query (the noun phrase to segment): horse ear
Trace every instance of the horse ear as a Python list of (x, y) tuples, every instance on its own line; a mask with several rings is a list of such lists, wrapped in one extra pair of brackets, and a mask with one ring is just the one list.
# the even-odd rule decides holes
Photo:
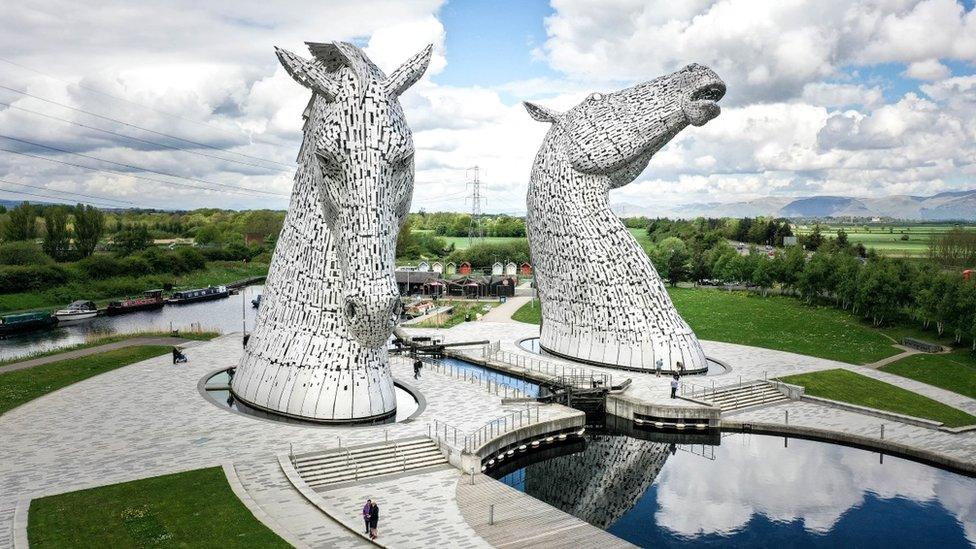
[(328, 101), (334, 101), (338, 91), (338, 86), (330, 77), (325, 67), (319, 64), (283, 49), (275, 47), (275, 52), (286, 72), (300, 84), (322, 96)]
[(388, 94), (394, 97), (398, 96), (415, 83), (424, 73), (427, 69), (432, 55), (432, 44), (429, 44), (426, 48), (409, 59), (389, 75), (385, 83), (385, 87)]
[(523, 102), (523, 105), (526, 109), (531, 117), (537, 121), (544, 122), (555, 123), (560, 119), (561, 115), (558, 113), (545, 107), (529, 102)]

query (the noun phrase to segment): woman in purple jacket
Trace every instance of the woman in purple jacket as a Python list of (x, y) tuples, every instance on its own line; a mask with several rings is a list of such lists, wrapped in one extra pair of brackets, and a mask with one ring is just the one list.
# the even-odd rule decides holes
[(367, 499), (367, 501), (362, 511), (364, 521), (365, 525), (365, 534), (370, 534), (370, 520), (372, 505), (371, 499)]

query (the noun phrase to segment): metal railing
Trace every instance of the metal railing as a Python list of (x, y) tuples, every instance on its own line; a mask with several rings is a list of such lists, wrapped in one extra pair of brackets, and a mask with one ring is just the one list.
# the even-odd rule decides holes
[[(507, 398), (530, 398), (529, 394), (515, 387), (490, 379), (492, 373), (488, 372), (480, 373), (472, 371), (470, 369), (456, 366), (451, 364), (444, 363), (436, 359), (424, 358), (423, 361), (425, 365), (430, 367), (437, 372), (478, 386), (486, 390), (490, 393)], [(497, 375), (505, 375), (500, 373)]]
[(495, 342), (482, 347), (482, 358), (492, 359), (506, 364), (541, 373), (557, 378), (578, 378), (603, 377), (608, 388), (613, 386), (612, 374), (600, 373), (587, 368), (576, 367), (562, 363), (556, 363), (500, 349), (500, 342)]
[(539, 405), (532, 406), (528, 405), (524, 408), (491, 420), (475, 431), (465, 433), (456, 427), (447, 423), (435, 419), (433, 427), (433, 435), (430, 431), (430, 424), (428, 424), (428, 433), (438, 444), (442, 443), (456, 450), (466, 453), (473, 453), (489, 441), (496, 437), (540, 421)]

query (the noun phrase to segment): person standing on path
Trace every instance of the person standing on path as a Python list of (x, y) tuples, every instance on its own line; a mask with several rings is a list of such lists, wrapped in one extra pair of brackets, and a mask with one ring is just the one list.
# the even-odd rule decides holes
[(365, 534), (370, 534), (370, 520), (372, 503), (371, 499), (367, 499), (362, 511), (365, 527)]
[(660, 377), (661, 372), (663, 365), (663, 359), (659, 358), (658, 358), (655, 363), (656, 367), (656, 377)]
[(674, 399), (676, 398), (676, 394), (679, 387), (679, 379), (676, 373), (671, 380), (671, 398)]
[(419, 380), (421, 369), (423, 364), (419, 357), (415, 357), (415, 360), (413, 365), (414, 373), (414, 378)]
[(369, 521), (370, 537), (372, 539), (376, 539), (378, 536), (377, 531), (379, 512), (379, 508), (377, 503), (372, 502), (370, 509)]

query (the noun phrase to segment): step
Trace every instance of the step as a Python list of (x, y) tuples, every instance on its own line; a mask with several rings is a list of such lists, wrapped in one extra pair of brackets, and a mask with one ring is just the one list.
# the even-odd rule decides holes
[(362, 470), (390, 465), (402, 464), (405, 460), (408, 463), (418, 459), (425, 459), (435, 457), (439, 458), (444, 456), (439, 451), (419, 453), (404, 456), (392, 456), (380, 460), (361, 462), (352, 462), (348, 464), (344, 464), (329, 468), (320, 468), (312, 470), (304, 469), (298, 470), (303, 477), (313, 477), (326, 476), (333, 474), (337, 471), (351, 470), (357, 467)]
[(389, 474), (393, 474), (444, 464), (448, 461), (442, 456), (439, 458), (431, 458), (423, 460), (416, 460), (412, 462), (408, 462), (406, 468), (402, 466), (389, 466), (381, 468), (377, 468), (365, 471), (361, 469), (358, 473), (354, 470), (346, 471), (333, 475), (325, 477), (309, 478), (302, 478), (309, 486), (316, 487), (332, 484), (375, 477)]
[[(360, 478), (382, 474), (389, 472), (398, 472), (415, 468), (429, 464), (444, 463), (448, 461), (441, 455), (437, 456), (427, 456), (411, 459), (404, 462), (376, 465), (369, 467), (359, 467), (358, 474)], [(357, 471), (355, 468), (346, 468), (344, 469), (314, 475), (302, 476), (307, 482), (313, 482), (332, 481), (336, 478), (347, 476), (355, 476)]]
[[(366, 447), (353, 447), (346, 449), (329, 451), (311, 455), (305, 455), (294, 459), (297, 466), (306, 462), (350, 456), (354, 458), (359, 455), (366, 454), (373, 454), (397, 447), (393, 441), (388, 444)], [(398, 445), (400, 449), (404, 449), (419, 446), (434, 445), (433, 441), (426, 438), (403, 442)]]
[(742, 395), (736, 398), (719, 400), (712, 400), (711, 402), (720, 405), (734, 405), (742, 402), (767, 400), (771, 401), (776, 400), (790, 400), (782, 394), (772, 395), (767, 395), (757, 394), (755, 395)]
[(430, 446), (420, 447), (415, 446), (397, 449), (393, 448), (387, 448), (366, 454), (356, 454), (332, 456), (325, 458), (305, 461), (296, 463), (296, 469), (312, 469), (333, 466), (338, 466), (350, 462), (365, 462), (383, 459), (390, 456), (405, 455), (438, 450), (434, 444)]
[(736, 405), (732, 405), (727, 407), (722, 407), (722, 412), (735, 411), (755, 406), (766, 405), (773, 405), (788, 401), (790, 399), (776, 399), (772, 400), (763, 400), (743, 401)]

